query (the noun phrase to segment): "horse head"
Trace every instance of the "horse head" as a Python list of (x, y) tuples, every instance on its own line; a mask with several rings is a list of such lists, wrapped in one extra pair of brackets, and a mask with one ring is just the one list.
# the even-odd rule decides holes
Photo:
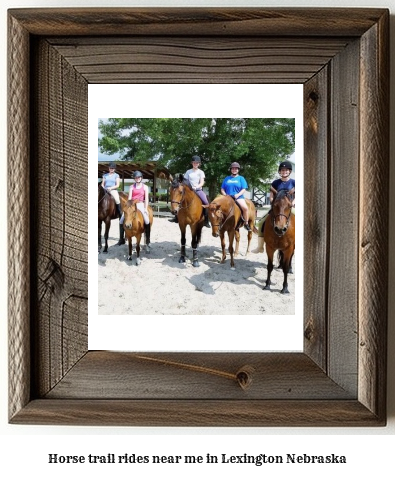
[(170, 192), (171, 211), (175, 216), (178, 212), (182, 201), (184, 196), (184, 177), (181, 173), (180, 175), (171, 181)]
[(272, 219), (274, 232), (281, 237), (287, 232), (289, 225), (292, 208), (292, 202), (289, 196), (294, 193), (294, 189), (290, 190), (281, 190), (277, 192), (272, 187), (272, 191), (275, 195), (272, 204)]
[(124, 213), (124, 228), (128, 230), (132, 230), (133, 226), (137, 227), (136, 226), (135, 222), (137, 218), (137, 210), (138, 212), (136, 201), (128, 200), (125, 206), (123, 211)]
[(208, 205), (208, 214), (212, 228), (212, 237), (219, 237), (220, 232), (227, 220), (232, 214), (233, 200), (228, 196), (218, 196), (215, 200)]

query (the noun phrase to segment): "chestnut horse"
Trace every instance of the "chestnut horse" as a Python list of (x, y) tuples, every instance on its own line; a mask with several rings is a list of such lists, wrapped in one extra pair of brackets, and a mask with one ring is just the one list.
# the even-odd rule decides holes
[(170, 192), (171, 210), (173, 214), (177, 214), (179, 226), (181, 233), (181, 255), (178, 263), (185, 263), (186, 228), (189, 224), (192, 237), (191, 245), (193, 252), (193, 259), (192, 263), (195, 268), (199, 266), (197, 249), (201, 239), (201, 235), (204, 222), (203, 207), (202, 202), (199, 197), (192, 189), (187, 181), (185, 181), (181, 173), (178, 178), (173, 180), (170, 187)]
[[(105, 225), (105, 231), (104, 235), (105, 245), (103, 253), (108, 253), (108, 236), (112, 218), (113, 219), (119, 218), (114, 198), (109, 192), (104, 189), (100, 182), (98, 182), (98, 249), (100, 253), (102, 246), (101, 234), (102, 226), (103, 221)], [(119, 194), (121, 201), (122, 205), (127, 197), (126, 193), (120, 192)]]
[[(230, 196), (218, 196), (208, 206), (208, 213), (212, 228), (212, 235), (216, 237), (220, 236), (221, 240), (222, 254), (222, 258), (221, 263), (224, 263), (226, 258), (225, 245), (225, 232), (228, 232), (229, 244), (229, 250), (231, 261), (231, 269), (234, 270), (234, 256), (238, 255), (239, 250), (240, 234), (239, 229), (244, 224), (241, 218), (241, 211), (235, 200)], [(250, 243), (253, 231), (254, 233), (258, 232), (255, 226), (255, 222), (256, 212), (254, 204), (249, 199), (245, 199), (248, 208), (249, 216), (249, 225), (252, 231), (248, 231), (248, 242), (246, 256), (250, 249)], [(233, 244), (234, 238), (236, 238), (236, 247), (234, 251)]]
[[(128, 241), (128, 260), (132, 260), (132, 237), (136, 237), (136, 252), (137, 256), (136, 263), (137, 267), (141, 263), (140, 256), (140, 245), (141, 237), (145, 230), (143, 214), (141, 212), (137, 207), (138, 200), (129, 200), (123, 205), (124, 219), (123, 225), (125, 233), (125, 236)], [(150, 236), (147, 232), (145, 235), (146, 253), (150, 254)], [(152, 226), (153, 220), (153, 213), (152, 209), (149, 205), (147, 210), (150, 222), (150, 226)]]
[(277, 192), (274, 188), (270, 188), (274, 194), (274, 198), (272, 203), (272, 207), (265, 222), (264, 235), (264, 241), (266, 244), (266, 250), (268, 258), (267, 275), (265, 290), (270, 290), (270, 278), (273, 268), (273, 257), (276, 250), (280, 251), (280, 264), (282, 268), (284, 276), (282, 294), (289, 293), (288, 288), (287, 276), (290, 271), (291, 263), (295, 248), (295, 216), (292, 212), (292, 202), (290, 198), (294, 192), (294, 189), (290, 190), (281, 190)]

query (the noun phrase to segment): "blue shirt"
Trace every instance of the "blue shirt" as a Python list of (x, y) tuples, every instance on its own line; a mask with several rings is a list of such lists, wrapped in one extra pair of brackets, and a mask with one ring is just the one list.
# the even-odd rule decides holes
[[(235, 177), (231, 176), (228, 176), (224, 179), (222, 184), (221, 187), (225, 192), (228, 196), (229, 195), (233, 196), (237, 194), (242, 190), (248, 188), (248, 185), (244, 177), (239, 175)], [(244, 195), (241, 195), (240, 198), (244, 199)]]
[(277, 191), (282, 190), (284, 189), (289, 191), (290, 190), (294, 188), (295, 188), (295, 180), (291, 178), (286, 181), (282, 181), (281, 179), (277, 179), (272, 182), (271, 186)]
[(120, 179), (120, 177), (117, 173), (109, 174), (111, 173), (107, 173), (103, 175), (103, 177), (105, 180), (105, 188), (108, 188), (116, 186), (116, 182), (119, 177)]

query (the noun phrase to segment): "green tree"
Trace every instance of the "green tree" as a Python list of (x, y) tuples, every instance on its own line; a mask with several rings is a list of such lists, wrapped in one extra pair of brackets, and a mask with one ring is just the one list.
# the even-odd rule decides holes
[(214, 197), (219, 191), (222, 180), (229, 172), (229, 165), (235, 161), (239, 162), (242, 168), (240, 172), (246, 179), (250, 189), (261, 184), (261, 180), (269, 180), (276, 170), (279, 162), (288, 157), (294, 151), (295, 141), (295, 123), (293, 118), (164, 118), (155, 119), (111, 118), (98, 124), (102, 136), (99, 140), (99, 147), (103, 153), (111, 154), (118, 153), (121, 159), (132, 160), (140, 163), (155, 160), (169, 169), (173, 174), (185, 171), (190, 168), (191, 156), (200, 155), (210, 197)]

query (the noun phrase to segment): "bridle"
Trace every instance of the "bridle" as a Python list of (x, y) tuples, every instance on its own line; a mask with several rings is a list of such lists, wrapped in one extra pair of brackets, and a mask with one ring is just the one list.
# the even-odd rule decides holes
[[(182, 202), (186, 199), (184, 197), (185, 195), (185, 188), (186, 186), (182, 184), (180, 184), (176, 187), (178, 188), (183, 185), (181, 199), (180, 201), (171, 200), (171, 204), (176, 204), (179, 206), (177, 210), (178, 211), (182, 209), (186, 209), (189, 208), (192, 203), (193, 199), (191, 200), (189, 204), (185, 206), (181, 206)], [(174, 189), (176, 189), (175, 187)]]
[[(234, 208), (235, 207), (233, 203), (230, 211), (225, 220), (223, 220), (224, 215), (223, 212), (219, 206), (219, 209), (215, 212), (220, 212), (221, 216), (222, 222), (218, 224), (212, 224), (212, 227), (218, 227), (218, 232), (220, 232), (223, 227), (228, 219), (233, 216)], [(211, 203), (217, 205), (219, 205), (216, 203)]]
[[(288, 215), (281, 213), (280, 213), (276, 215), (273, 214), (273, 208), (272, 211), (272, 221), (273, 229), (276, 235), (280, 237), (281, 237), (287, 232), (289, 225), (291, 215), (292, 211), (292, 203), (289, 207), (289, 213)], [(275, 227), (275, 222), (277, 218), (282, 216), (286, 218), (286, 223), (285, 227), (287, 229), (283, 232), (278, 232)], [(286, 192), (285, 195), (289, 201), (288, 195), (289, 197), (289, 192)]]

